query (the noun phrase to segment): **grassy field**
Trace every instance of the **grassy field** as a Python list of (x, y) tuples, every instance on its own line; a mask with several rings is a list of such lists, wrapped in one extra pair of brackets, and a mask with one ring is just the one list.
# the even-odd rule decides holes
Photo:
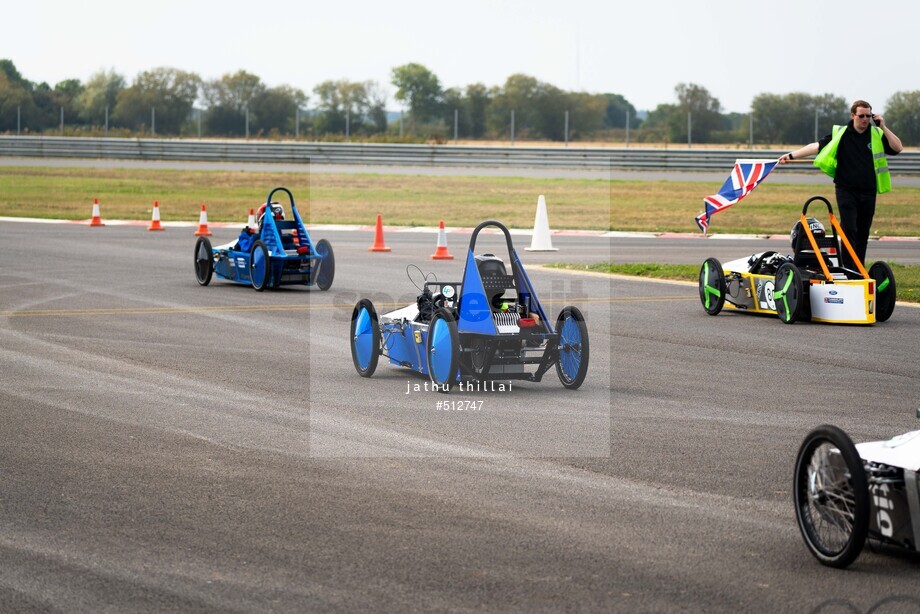
[[(563, 263), (556, 263), (548, 265), (550, 267), (577, 270), (586, 270), (603, 273), (628, 275), (664, 279), (698, 282), (701, 264), (683, 264), (673, 265), (665, 264), (643, 263), (613, 264), (608, 262), (603, 262), (590, 265)], [(889, 262), (893, 272), (897, 288), (897, 301), (920, 303), (920, 265), (903, 265)]]
[[(273, 173), (254, 172), (0, 167), (0, 216), (78, 219), (89, 218), (93, 198), (99, 198), (103, 219), (149, 219), (153, 201), (159, 201), (162, 219), (196, 221), (201, 203), (208, 205), (208, 220), (244, 222), (249, 209), (259, 205), (271, 188), (282, 184), (293, 191), (302, 215), (312, 223), (371, 224), (379, 212), (387, 225), (433, 226), (443, 219), (448, 226), (474, 226), (483, 219), (498, 218), (511, 227), (531, 228), (538, 194), (546, 195), (552, 228), (570, 228), (639, 231), (699, 232), (692, 218), (702, 210), (702, 197), (717, 191), (721, 184), (683, 181), (624, 181), (480, 177)], [(727, 233), (786, 233), (798, 216), (803, 202), (814, 194), (834, 199), (830, 181), (818, 187), (766, 182), (738, 206), (713, 218), (712, 231)], [(920, 236), (920, 188), (896, 188), (893, 192), (880, 196), (872, 232), (881, 235)]]

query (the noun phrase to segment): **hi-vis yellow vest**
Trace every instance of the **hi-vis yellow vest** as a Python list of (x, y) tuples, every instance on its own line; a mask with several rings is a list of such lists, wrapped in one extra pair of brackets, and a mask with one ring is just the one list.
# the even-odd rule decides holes
[[(882, 140), (883, 131), (880, 127), (871, 126), (871, 148), (876, 179), (877, 193), (889, 192), (891, 188), (890, 174)], [(819, 153), (814, 161), (814, 165), (831, 177), (835, 177), (837, 162), (836, 156), (839, 143), (847, 126), (834, 125), (832, 133), (832, 139)]]

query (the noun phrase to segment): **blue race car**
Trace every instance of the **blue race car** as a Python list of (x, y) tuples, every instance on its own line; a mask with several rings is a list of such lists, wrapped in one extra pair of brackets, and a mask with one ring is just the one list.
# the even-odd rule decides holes
[[(457, 383), (464, 390), (463, 382), (483, 382), (493, 380), (522, 380), (538, 382), (554, 365), (563, 387), (576, 390), (586, 378), (589, 358), (588, 330), (582, 313), (575, 306), (566, 306), (559, 312), (554, 328), (547, 318), (513, 245), (508, 228), (496, 221), (485, 221), (475, 229), (471, 238), (462, 282), (424, 281), (416, 303), (379, 316), (370, 300), (362, 298), (354, 308), (351, 326), (351, 349), (354, 366), (361, 376), (370, 377), (375, 371), (380, 355), (389, 358), (391, 364), (408, 368), (429, 377), (438, 391), (447, 392)], [(504, 233), (511, 269), (509, 275), (502, 260), (491, 254), (474, 255), (477, 237), (482, 229), (492, 226)]]
[[(271, 191), (259, 211), (257, 231), (246, 226), (234, 242), (213, 247), (207, 237), (199, 237), (194, 250), (195, 273), (199, 284), (207, 286), (215, 272), (218, 278), (249, 285), (259, 291), (269, 287), (276, 288), (282, 285), (316, 285), (322, 290), (328, 290), (332, 285), (335, 269), (334, 253), (328, 241), (323, 239), (314, 244), (305, 228), (290, 191), (283, 187), (277, 187)], [(285, 219), (284, 207), (271, 199), (279, 191), (288, 194), (292, 219)]]

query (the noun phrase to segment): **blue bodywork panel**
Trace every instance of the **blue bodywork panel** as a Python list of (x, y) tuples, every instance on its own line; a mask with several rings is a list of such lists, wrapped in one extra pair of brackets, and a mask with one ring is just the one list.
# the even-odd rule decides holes
[(473, 252), (469, 250), (462, 285), (462, 295), (460, 300), (459, 309), (458, 331), (465, 333), (477, 333), (491, 335), (497, 334), (497, 330), (492, 319), (492, 312), (475, 259)]
[[(428, 326), (413, 323), (408, 326), (403, 326), (399, 324), (383, 324), (382, 329), (383, 345), (392, 365), (399, 366), (406, 366), (424, 375), (428, 375), (427, 352), (427, 344)], [(415, 333), (416, 329), (420, 334), (420, 343), (415, 343)]]

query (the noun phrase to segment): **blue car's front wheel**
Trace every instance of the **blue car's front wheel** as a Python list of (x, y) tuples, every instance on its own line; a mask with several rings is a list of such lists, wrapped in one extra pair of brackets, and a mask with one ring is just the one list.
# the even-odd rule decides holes
[(262, 291), (269, 285), (271, 276), (271, 264), (268, 250), (265, 244), (261, 241), (256, 241), (253, 245), (250, 260), (250, 278), (253, 288), (258, 291)]
[(583, 383), (587, 373), (589, 358), (589, 346), (588, 333), (583, 314), (575, 306), (566, 306), (561, 310), (556, 323), (556, 332), (559, 336), (558, 347), (559, 356), (556, 365), (557, 373), (563, 386), (569, 389), (577, 389)]
[(354, 366), (361, 377), (371, 377), (376, 369), (380, 353), (381, 337), (376, 311), (370, 299), (361, 299), (356, 305), (353, 312), (351, 326), (351, 350)]
[(335, 271), (335, 264), (334, 253), (330, 243), (325, 239), (321, 239), (315, 245), (315, 255), (319, 257), (314, 260), (315, 261), (313, 282), (318, 286), (320, 290), (325, 291), (329, 289), (333, 282)]
[(456, 383), (459, 369), (459, 336), (456, 319), (447, 309), (439, 308), (436, 312), (430, 323), (428, 331), (427, 349), (428, 369), (431, 381), (438, 386), (438, 390), (442, 392), (449, 392), (451, 387)]
[(207, 286), (211, 282), (213, 271), (213, 253), (211, 244), (208, 238), (203, 236), (198, 238), (195, 248), (195, 270), (198, 283), (203, 286)]

